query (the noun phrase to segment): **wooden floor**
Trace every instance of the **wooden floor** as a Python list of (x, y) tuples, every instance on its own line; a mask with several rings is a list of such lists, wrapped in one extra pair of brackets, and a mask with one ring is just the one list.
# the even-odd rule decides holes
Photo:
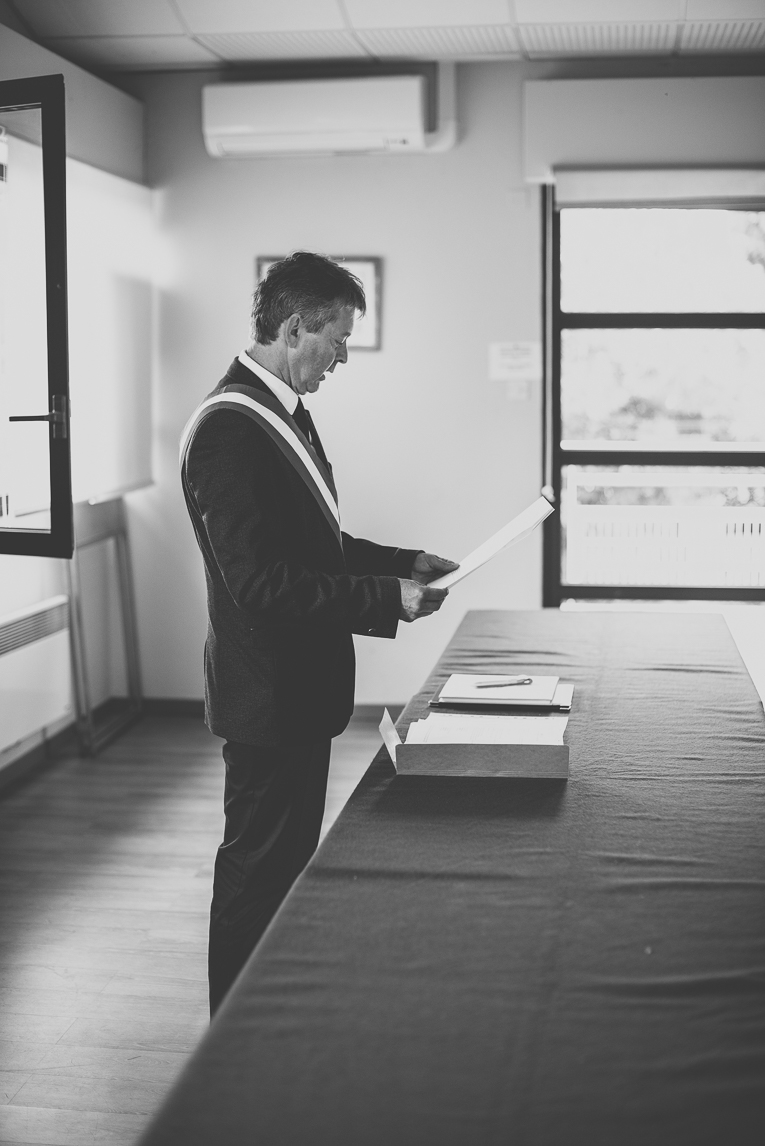
[[(207, 1026), (206, 936), (214, 853), (222, 833), (220, 740), (211, 736), (200, 722), (189, 718), (146, 718), (94, 760), (68, 758), (0, 799), (0, 1142), (5, 1146), (121, 1146), (133, 1143)], [(328, 830), (380, 745), (375, 724), (356, 719), (334, 745), (324, 831)]]

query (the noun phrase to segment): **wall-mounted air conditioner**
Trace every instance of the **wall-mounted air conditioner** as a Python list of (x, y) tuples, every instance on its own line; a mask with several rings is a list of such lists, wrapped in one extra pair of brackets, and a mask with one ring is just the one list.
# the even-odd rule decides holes
[(202, 96), (202, 118), (204, 139), (208, 153), (216, 158), (346, 153), (409, 153), (448, 149), (457, 140), (454, 106), (454, 64), (441, 64), (438, 75), (438, 128), (432, 132), (427, 131), (427, 81), (425, 75), (398, 75), (217, 84), (204, 86)]

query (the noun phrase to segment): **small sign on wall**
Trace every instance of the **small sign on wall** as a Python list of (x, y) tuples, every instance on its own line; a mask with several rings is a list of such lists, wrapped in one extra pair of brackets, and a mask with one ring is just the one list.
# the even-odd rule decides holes
[(493, 382), (501, 382), (506, 383), (508, 398), (518, 401), (530, 400), (532, 393), (532, 386), (540, 380), (542, 375), (542, 347), (539, 341), (509, 341), (489, 343), (489, 380)]

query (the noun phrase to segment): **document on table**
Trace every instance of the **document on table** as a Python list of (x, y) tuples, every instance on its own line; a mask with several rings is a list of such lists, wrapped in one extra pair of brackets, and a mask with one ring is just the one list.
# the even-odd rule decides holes
[(508, 680), (513, 681), (509, 673), (495, 675), (479, 674), (452, 674), (438, 693), (439, 703), (468, 704), (505, 704), (509, 706), (535, 704), (552, 706), (554, 699), (559, 680), (558, 676), (541, 676), (527, 677), (528, 683), (502, 684)]
[(414, 722), (409, 726), (405, 744), (497, 744), (520, 745), (561, 745), (569, 716), (501, 716), (477, 714), (451, 714), (431, 713), (428, 717)]
[(430, 582), (430, 586), (448, 588), (458, 583), (470, 574), (488, 562), (506, 547), (521, 540), (527, 536), (553, 512), (553, 507), (544, 497), (540, 497), (490, 538), (463, 559), (457, 570), (446, 574)]

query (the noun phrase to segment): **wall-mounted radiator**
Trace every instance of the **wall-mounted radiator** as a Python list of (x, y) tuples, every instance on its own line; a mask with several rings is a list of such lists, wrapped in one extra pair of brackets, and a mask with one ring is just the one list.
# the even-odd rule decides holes
[(70, 650), (68, 597), (60, 595), (0, 617), (0, 753), (5, 752), (29, 737), (48, 729), (60, 727), (62, 721), (74, 720)]

